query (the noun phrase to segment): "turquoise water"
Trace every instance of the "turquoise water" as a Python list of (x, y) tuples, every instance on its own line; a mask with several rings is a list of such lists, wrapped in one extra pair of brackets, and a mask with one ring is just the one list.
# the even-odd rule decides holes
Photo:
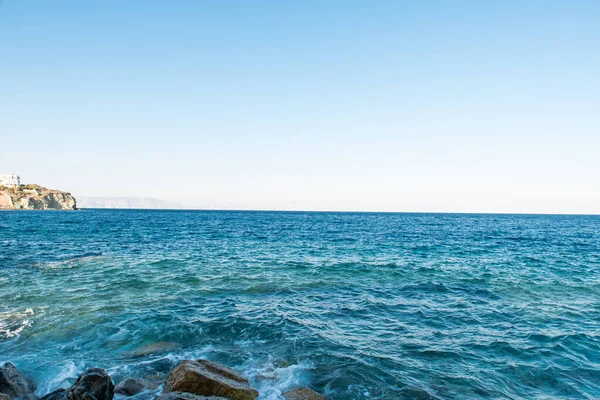
[[(483, 398), (600, 398), (600, 216), (473, 215), (86, 210), (78, 212), (0, 212), (0, 362), (10, 360), (36, 380), (39, 395), (70, 384), (81, 371), (94, 366), (106, 368), (116, 382), (128, 376), (162, 377), (181, 359), (202, 357), (227, 364), (243, 372), (260, 391), (262, 399), (277, 399), (282, 390), (306, 385), (335, 399)], [(162, 351), (136, 350), (160, 341)]]

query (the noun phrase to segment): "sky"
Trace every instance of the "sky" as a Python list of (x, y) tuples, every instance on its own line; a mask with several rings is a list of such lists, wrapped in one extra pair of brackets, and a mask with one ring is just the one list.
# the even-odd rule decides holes
[(70, 191), (76, 196), (127, 196), (159, 198), (203, 208), (298, 210), (559, 213), (600, 213), (600, 1), (506, 0), (343, 1), (215, 0), (196, 1), (108, 0), (93, 2), (77, 0), (2, 0), (0, 6), (0, 173), (17, 172), (24, 182)]

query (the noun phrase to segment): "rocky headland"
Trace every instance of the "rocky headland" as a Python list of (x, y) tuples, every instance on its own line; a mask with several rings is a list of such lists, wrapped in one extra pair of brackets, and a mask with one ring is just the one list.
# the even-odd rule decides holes
[(0, 187), (0, 209), (40, 210), (73, 210), (77, 209), (76, 199), (69, 193), (57, 190), (47, 188), (34, 184), (22, 185), (17, 188), (4, 187)]
[[(226, 366), (203, 359), (197, 360), (184, 360), (171, 371), (164, 383), (152, 382), (143, 379), (133, 378), (127, 378), (115, 386), (111, 378), (104, 369), (92, 368), (81, 374), (74, 384), (68, 389), (62, 388), (44, 395), (40, 400), (113, 400), (115, 394), (120, 398), (131, 397), (135, 396), (135, 400), (252, 400), (259, 396), (259, 392), (250, 386), (250, 382), (236, 371)], [(37, 400), (34, 383), (20, 372), (13, 363), (7, 362), (0, 369), (0, 400)], [(287, 400), (324, 400), (327, 398), (308, 388), (296, 388), (280, 395)], [(162, 385), (162, 393), (158, 393), (153, 390)]]

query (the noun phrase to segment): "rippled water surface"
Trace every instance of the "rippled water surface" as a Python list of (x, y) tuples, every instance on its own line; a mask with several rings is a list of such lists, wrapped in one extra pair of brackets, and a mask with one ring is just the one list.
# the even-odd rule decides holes
[(0, 212), (0, 361), (10, 360), (36, 380), (39, 395), (70, 384), (81, 371), (96, 366), (107, 369), (116, 382), (130, 375), (160, 380), (180, 359), (202, 357), (226, 364), (244, 373), (261, 393), (261, 399), (277, 399), (283, 390), (306, 385), (335, 399), (472, 398), (600, 398), (600, 216), (577, 216), (314, 213), (88, 210), (76, 212)]

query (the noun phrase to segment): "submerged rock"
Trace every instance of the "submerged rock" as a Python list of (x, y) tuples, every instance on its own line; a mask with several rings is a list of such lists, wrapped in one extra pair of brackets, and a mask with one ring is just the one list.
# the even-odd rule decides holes
[(205, 360), (185, 360), (180, 363), (168, 376), (163, 392), (166, 394), (172, 392), (185, 392), (205, 396), (217, 396), (224, 397), (231, 400), (252, 400), (258, 397), (258, 392), (249, 386), (249, 381), (235, 371), (225, 366)]
[(154, 400), (228, 400), (223, 397), (209, 396), (205, 396), (197, 395), (189, 393), (181, 392), (170, 392), (172, 393), (163, 394), (155, 398)]
[(325, 400), (326, 397), (317, 393), (311, 389), (307, 388), (297, 388), (284, 393), (282, 396), (287, 400)]
[(132, 396), (136, 394), (140, 393), (146, 390), (154, 390), (158, 385), (144, 379), (136, 378), (128, 378), (121, 382), (115, 387), (114, 392), (118, 394), (122, 394), (128, 396)]
[(66, 399), (67, 391), (66, 389), (60, 389), (56, 390), (42, 397), (40, 400), (62, 400)]
[(97, 368), (89, 369), (79, 377), (72, 387), (67, 390), (66, 396), (66, 400), (112, 400), (114, 396), (114, 385), (111, 379), (104, 369)]
[(37, 398), (34, 394), (35, 387), (31, 381), (29, 380), (17, 369), (15, 365), (10, 362), (6, 362), (4, 366), (0, 368), (0, 393), (1, 393), (14, 399), (32, 399)]
[(139, 357), (176, 350), (180, 348), (181, 344), (174, 342), (157, 342), (151, 344), (145, 345), (135, 349), (133, 351), (122, 353), (127, 357)]
[(11, 400), (11, 397), (5, 394), (1, 393), (0, 394), (0, 400)]

